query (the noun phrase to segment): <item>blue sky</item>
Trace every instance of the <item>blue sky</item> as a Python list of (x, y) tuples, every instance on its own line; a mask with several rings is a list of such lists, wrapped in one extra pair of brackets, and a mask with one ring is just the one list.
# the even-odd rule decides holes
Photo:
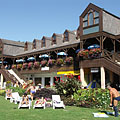
[(0, 0), (0, 38), (1, 38), (18, 41), (30, 41), (32, 42), (34, 38), (39, 39), (40, 39), (44, 36), (51, 37), (53, 33), (57, 33), (59, 34), (64, 33), (65, 29), (74, 30), (78, 28), (79, 24), (79, 17), (88, 5), (90, 3), (92, 3), (120, 17), (120, 0)]

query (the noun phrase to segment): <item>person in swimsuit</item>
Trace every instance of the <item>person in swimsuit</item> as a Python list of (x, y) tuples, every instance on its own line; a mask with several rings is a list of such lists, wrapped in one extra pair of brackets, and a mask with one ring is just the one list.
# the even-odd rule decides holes
[(120, 101), (120, 95), (118, 91), (114, 88), (112, 88), (109, 84), (107, 87), (110, 92), (110, 106), (113, 106), (113, 108), (115, 112), (115, 117), (118, 117), (118, 108), (117, 110), (118, 101)]
[(29, 97), (28, 99), (27, 93), (23, 93), (25, 94), (22, 96), (22, 104), (29, 104)]
[(6, 93), (8, 97), (12, 97), (12, 90), (8, 89), (7, 88)]
[(33, 85), (32, 87), (32, 83), (29, 88), (31, 97), (32, 102), (33, 100), (33, 99), (35, 92), (35, 87)]
[(44, 98), (42, 96), (41, 99), (39, 97), (37, 101), (36, 100), (36, 105), (41, 104), (41, 105), (44, 104)]

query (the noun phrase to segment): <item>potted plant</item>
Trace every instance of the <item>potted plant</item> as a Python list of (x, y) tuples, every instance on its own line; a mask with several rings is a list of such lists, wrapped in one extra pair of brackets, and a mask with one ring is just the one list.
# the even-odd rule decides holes
[(41, 67), (45, 67), (47, 64), (47, 60), (42, 60), (41, 63)]
[(33, 62), (29, 62), (28, 65), (28, 69), (32, 69), (33, 65)]
[(58, 58), (56, 62), (57, 65), (59, 66), (63, 65), (63, 61), (64, 62), (62, 58)]
[(38, 61), (35, 61), (34, 64), (34, 68), (39, 68), (40, 64)]
[(71, 65), (73, 62), (73, 57), (67, 57), (65, 60), (65, 61), (67, 65)]

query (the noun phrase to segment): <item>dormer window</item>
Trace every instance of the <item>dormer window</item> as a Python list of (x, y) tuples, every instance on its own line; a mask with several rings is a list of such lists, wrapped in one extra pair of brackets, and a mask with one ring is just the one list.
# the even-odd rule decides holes
[(28, 43), (26, 42), (24, 47), (24, 51), (27, 51), (28, 49)]
[(63, 42), (69, 41), (68, 34), (67, 30), (64, 34), (64, 41)]
[(33, 49), (36, 49), (36, 40), (34, 40), (33, 43)]
[(42, 39), (41, 47), (45, 47), (45, 38)]
[(97, 24), (99, 24), (99, 13), (91, 9), (90, 11), (89, 9), (89, 11), (85, 16), (83, 19), (83, 27), (86, 27), (91, 26)]
[(56, 35), (53, 35), (52, 38), (52, 45), (56, 44)]

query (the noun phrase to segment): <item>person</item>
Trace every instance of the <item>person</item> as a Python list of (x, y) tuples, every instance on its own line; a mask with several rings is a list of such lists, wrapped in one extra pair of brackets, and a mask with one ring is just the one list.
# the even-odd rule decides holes
[(42, 104), (40, 105), (44, 104), (44, 98), (42, 96), (41, 99), (39, 97), (37, 101), (36, 100), (36, 105)]
[(30, 86), (28, 89), (28, 92), (30, 90), (31, 99), (33, 102), (33, 98), (35, 93), (35, 88), (31, 83)]
[(114, 88), (112, 88), (109, 84), (107, 87), (110, 92), (110, 105), (112, 108), (112, 105), (115, 112), (115, 117), (118, 117), (118, 108), (117, 110), (118, 101), (120, 101), (120, 95), (118, 91)]
[(29, 104), (29, 97), (28, 99), (27, 93), (23, 93), (25, 94), (22, 96), (22, 104)]
[(41, 84), (38, 84), (38, 88), (39, 86), (38, 90), (41, 90)]
[(6, 90), (6, 94), (8, 97), (12, 97), (12, 90), (8, 89)]
[(15, 87), (19, 87), (18, 81), (17, 80), (14, 86)]

